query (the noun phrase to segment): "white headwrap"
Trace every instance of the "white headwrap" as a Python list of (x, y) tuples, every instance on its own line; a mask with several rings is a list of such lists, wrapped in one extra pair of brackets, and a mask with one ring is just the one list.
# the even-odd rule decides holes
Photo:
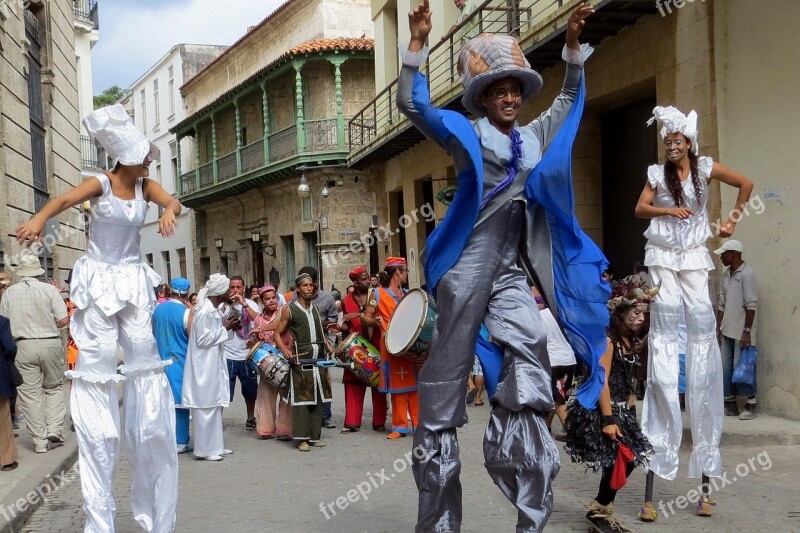
[(220, 273), (216, 273), (211, 275), (209, 279), (204, 286), (198, 293), (197, 303), (196, 307), (200, 307), (207, 298), (209, 296), (219, 296), (227, 293), (229, 289), (230, 281), (228, 277)]
[(647, 122), (647, 126), (652, 125), (653, 121), (658, 121), (662, 126), (660, 132), (662, 139), (671, 133), (682, 133), (692, 144), (692, 151), (697, 153), (698, 147), (697, 114), (694, 110), (690, 111), (688, 115), (684, 115), (681, 111), (672, 106), (666, 107), (657, 106), (653, 110), (653, 116)]

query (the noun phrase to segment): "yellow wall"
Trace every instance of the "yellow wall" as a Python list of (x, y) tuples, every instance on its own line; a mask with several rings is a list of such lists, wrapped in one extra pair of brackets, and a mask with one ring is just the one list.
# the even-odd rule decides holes
[[(796, 349), (800, 343), (800, 331), (797, 327), (800, 286), (797, 276), (797, 263), (800, 256), (800, 227), (794, 207), (798, 197), (795, 156), (797, 140), (800, 136), (800, 104), (795, 97), (800, 86), (800, 71), (797, 67), (796, 36), (796, 21), (800, 19), (800, 3), (780, 0), (762, 0), (757, 6), (745, 0), (730, 0), (716, 3), (716, 71), (719, 82), (717, 94), (719, 131), (719, 156), (722, 163), (750, 177), (755, 183), (754, 195), (749, 212), (738, 225), (735, 235), (745, 246), (744, 258), (755, 270), (758, 281), (758, 387), (763, 406), (773, 413), (800, 420), (800, 361)], [(725, 186), (721, 200), (726, 211), (735, 204), (735, 190)]]

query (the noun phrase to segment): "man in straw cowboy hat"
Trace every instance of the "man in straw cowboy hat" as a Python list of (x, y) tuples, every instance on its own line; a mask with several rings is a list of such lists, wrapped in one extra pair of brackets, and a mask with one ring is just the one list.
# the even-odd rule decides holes
[[(536, 283), (578, 357), (590, 368), (591, 374), (576, 396), (588, 409), (596, 406), (605, 377), (599, 360), (606, 347), (604, 328), (609, 319), (605, 306), (611, 287), (600, 278), (608, 263), (598, 248), (580, 229), (575, 218), (569, 158), (583, 108), (582, 66), (592, 49), (577, 42), (586, 19), (595, 9), (582, 3), (569, 16), (563, 55), (568, 67), (562, 91), (547, 111), (525, 126), (516, 122), (521, 106), (542, 88), (542, 77), (531, 68), (514, 37), (482, 34), (464, 44), (457, 63), (464, 87), (463, 106), (478, 119), (471, 122), (458, 113), (432, 107), (425, 78), (418, 70), (428, 54), (424, 44), (431, 29), (431, 15), (427, 1), (409, 13), (410, 41), (399, 79), (397, 105), (419, 130), (454, 157), (459, 188), (446, 215), (426, 243), (425, 276), (429, 289), (437, 295), (438, 314), (430, 355), (419, 375), (420, 419), (413, 444), (426, 452), (413, 465), (419, 492), (417, 531), (460, 531), (461, 519), (461, 486), (456, 429), (467, 422), (465, 403), (466, 383), (476, 349), (483, 366), (493, 409), (483, 445), (487, 468), (495, 483), (519, 510), (517, 531), (541, 531), (553, 509), (551, 483), (559, 469), (558, 451), (547, 430), (545, 416), (553, 407), (545, 330), (528, 283)], [(477, 335), (482, 321), (486, 325), (493, 342)]]

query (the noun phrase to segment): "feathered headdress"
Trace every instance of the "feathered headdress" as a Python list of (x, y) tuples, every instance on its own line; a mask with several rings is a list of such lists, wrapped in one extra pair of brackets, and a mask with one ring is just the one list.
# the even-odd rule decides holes
[(627, 277), (618, 283), (614, 284), (611, 297), (607, 303), (607, 308), (612, 312), (619, 309), (636, 305), (649, 304), (660, 290), (661, 286), (661, 282), (655, 287), (648, 289), (642, 289), (639, 284), (641, 279), (635, 275)]

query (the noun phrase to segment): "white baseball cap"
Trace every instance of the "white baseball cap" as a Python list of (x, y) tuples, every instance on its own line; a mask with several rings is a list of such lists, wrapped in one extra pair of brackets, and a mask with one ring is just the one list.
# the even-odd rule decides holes
[(743, 251), (743, 245), (740, 241), (733, 239), (729, 239), (722, 244), (722, 246), (714, 251), (715, 254), (720, 255), (726, 251), (734, 251), (742, 253)]

